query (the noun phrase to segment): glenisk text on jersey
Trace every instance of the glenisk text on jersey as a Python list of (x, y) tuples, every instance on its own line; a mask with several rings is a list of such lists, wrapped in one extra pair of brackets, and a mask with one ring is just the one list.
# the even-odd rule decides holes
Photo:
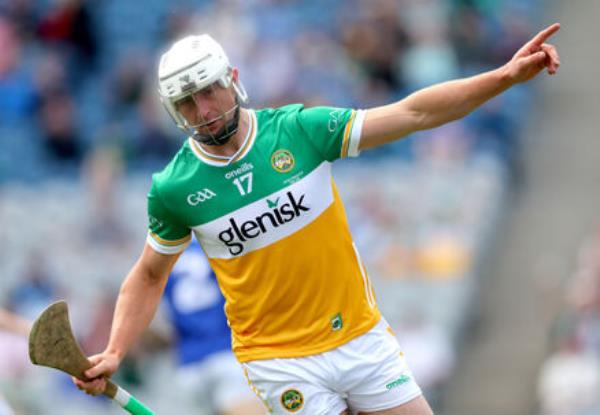
[(244, 251), (244, 247), (243, 243), (249, 239), (255, 238), (262, 234), (267, 232), (271, 228), (276, 228), (301, 216), (302, 212), (308, 212), (310, 208), (302, 204), (305, 196), (303, 193), (297, 200), (292, 193), (288, 191), (286, 195), (288, 199), (285, 203), (280, 203), (280, 196), (271, 201), (268, 197), (266, 200), (268, 210), (252, 219), (239, 224), (233, 217), (229, 219), (230, 227), (220, 232), (218, 236), (221, 241), (229, 248), (229, 252), (233, 255), (239, 255)]

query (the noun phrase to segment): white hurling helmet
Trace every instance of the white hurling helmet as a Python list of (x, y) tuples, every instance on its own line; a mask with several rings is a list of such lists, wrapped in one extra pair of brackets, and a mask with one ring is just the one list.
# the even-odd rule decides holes
[[(224, 143), (237, 131), (239, 116), (239, 104), (248, 102), (248, 96), (241, 82), (233, 82), (232, 71), (228, 58), (223, 49), (212, 37), (206, 34), (197, 36), (188, 36), (178, 41), (166, 52), (161, 57), (158, 70), (159, 92), (162, 103), (179, 128), (184, 130), (199, 142), (211, 145), (219, 145)], [(199, 125), (190, 125), (177, 109), (176, 103), (202, 89), (217, 85), (225, 89), (232, 85), (236, 95), (236, 103), (232, 108), (224, 109), (219, 117), (205, 122)], [(198, 132), (199, 128), (220, 118), (226, 118), (233, 112), (233, 118), (227, 122), (223, 131), (216, 135), (211, 134), (205, 135)]]

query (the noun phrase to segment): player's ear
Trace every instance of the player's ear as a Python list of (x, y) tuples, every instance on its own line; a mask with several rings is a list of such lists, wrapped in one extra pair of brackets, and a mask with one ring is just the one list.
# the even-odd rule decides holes
[(238, 68), (232, 68), (232, 80), (237, 83), (239, 79), (239, 72)]

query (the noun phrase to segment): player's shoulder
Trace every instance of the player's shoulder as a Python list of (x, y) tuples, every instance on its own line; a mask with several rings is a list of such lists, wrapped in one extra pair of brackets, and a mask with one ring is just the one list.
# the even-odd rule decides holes
[(265, 108), (254, 110), (260, 126), (273, 123), (278, 124), (293, 121), (305, 108), (304, 104), (298, 103), (291, 104), (274, 108)]
[(328, 106), (310, 106), (308, 107), (301, 103), (296, 103), (280, 107), (274, 108), (266, 108), (259, 110), (255, 110), (259, 123), (265, 124), (271, 122), (296, 124), (300, 125), (305, 124), (327, 122), (331, 119), (337, 120), (345, 115), (348, 116), (354, 111), (350, 108), (344, 108)]
[(305, 106), (301, 103), (293, 103), (283, 106), (277, 107), (271, 108), (273, 107), (259, 109), (255, 110), (257, 116), (266, 117), (280, 117), (285, 116), (291, 114), (297, 113), (303, 110)]
[(155, 191), (163, 191), (177, 187), (180, 181), (187, 176), (186, 172), (195, 165), (194, 163), (192, 151), (187, 140), (186, 140), (178, 151), (161, 171), (155, 172), (152, 176), (152, 189)]

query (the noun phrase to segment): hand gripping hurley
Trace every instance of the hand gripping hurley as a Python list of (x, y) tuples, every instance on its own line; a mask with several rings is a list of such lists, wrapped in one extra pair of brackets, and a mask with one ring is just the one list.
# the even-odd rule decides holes
[[(85, 376), (84, 372), (92, 366), (84, 354), (74, 337), (69, 320), (67, 303), (63, 301), (58, 301), (45, 309), (35, 321), (29, 336), (29, 353), (30, 359), (33, 364), (54, 368), (60, 370), (85, 381), (91, 380)], [(155, 415), (152, 411), (123, 389), (107, 378), (107, 383), (104, 395), (112, 399), (132, 415)]]

